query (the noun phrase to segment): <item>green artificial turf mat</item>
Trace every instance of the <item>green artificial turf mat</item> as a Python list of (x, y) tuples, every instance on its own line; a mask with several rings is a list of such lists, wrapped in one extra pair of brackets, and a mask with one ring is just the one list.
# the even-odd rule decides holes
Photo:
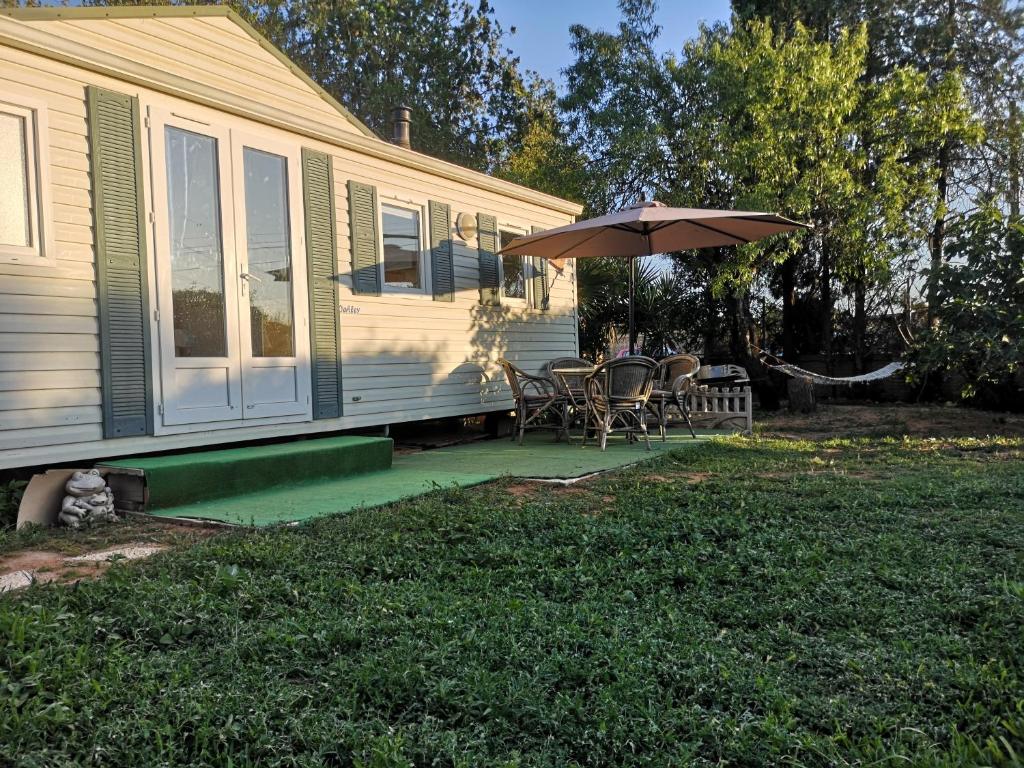
[(602, 453), (596, 443), (591, 441), (584, 447), (576, 437), (571, 444), (554, 441), (548, 433), (529, 434), (522, 446), (508, 439), (484, 441), (425, 452), (416, 456), (420, 466), (435, 466), (439, 472), (456, 467), (461, 471), (479, 473), (492, 473), (495, 478), (504, 475), (547, 479), (560, 478), (572, 478), (625, 466), (669, 450), (702, 444), (712, 433), (703, 432), (695, 439), (686, 434), (672, 432), (666, 442), (653, 437), (651, 443), (652, 451), (648, 452), (642, 442), (630, 444), (622, 437), (615, 435), (609, 438), (607, 450)]
[(266, 491), (312, 481), (327, 480), (389, 469), (391, 465), (393, 449), (392, 439), (377, 437), (342, 436), (292, 442), (150, 457), (133, 457), (106, 462), (102, 466), (143, 470), (148, 491), (147, 510), (152, 511), (220, 499), (231, 499), (240, 495)]
[(235, 524), (259, 526), (299, 521), (363, 507), (373, 507), (420, 495), (436, 488), (471, 486), (506, 476), (542, 478), (573, 478), (638, 462), (673, 449), (701, 446), (709, 433), (700, 434), (696, 440), (688, 436), (672, 435), (666, 443), (652, 439), (652, 451), (648, 452), (642, 444), (627, 444), (622, 437), (613, 436), (605, 453), (593, 444), (554, 442), (550, 434), (529, 434), (523, 446), (506, 439), (484, 441), (396, 456), (390, 470), (324, 480), (297, 482), (225, 498), (211, 498), (176, 506), (147, 510), (158, 516), (205, 519)]

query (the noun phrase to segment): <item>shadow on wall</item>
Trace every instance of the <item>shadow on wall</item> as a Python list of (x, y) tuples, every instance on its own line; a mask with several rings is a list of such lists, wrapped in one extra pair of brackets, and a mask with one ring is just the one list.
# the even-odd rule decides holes
[[(497, 360), (504, 357), (530, 371), (540, 372), (547, 360), (573, 353), (575, 339), (571, 318), (563, 314), (526, 312), (518, 307), (477, 305), (468, 310), (467, 331), (446, 331), (453, 343), (441, 341), (396, 346), (384, 351), (359, 351), (359, 341), (347, 340), (343, 325), (342, 331), (345, 416), (353, 416), (380, 413), (383, 417), (389, 413), (462, 406), (488, 410), (499, 410), (512, 407), (511, 393)], [(453, 347), (458, 348), (462, 360), (454, 359)], [(371, 334), (384, 341), (379, 328)]]
[[(432, 319), (427, 313), (419, 333), (431, 341), (417, 344), (407, 340), (399, 347), (382, 350), (359, 349), (359, 342), (346, 333), (346, 314), (341, 315), (345, 412), (346, 416), (403, 411), (462, 407), (495, 410), (512, 407), (511, 392), (497, 360), (505, 357), (528, 371), (540, 371), (548, 360), (575, 353), (576, 339), (575, 315), (571, 312), (546, 310), (504, 304), (482, 304), (479, 300), (476, 248), (471, 259), (465, 244), (452, 241), (450, 248), (455, 260), (453, 267), (455, 304), (439, 301), (436, 306), (450, 306), (439, 331), (431, 331)], [(395, 335), (395, 329), (386, 327), (383, 316), (381, 326), (361, 326), (366, 346), (386, 345)], [(350, 287), (361, 276), (370, 282), (381, 279), (361, 269), (336, 276)], [(550, 269), (549, 290), (566, 279), (564, 270)], [(425, 262), (431, 264), (429, 250)]]
[(342, 355), (344, 413), (346, 417), (380, 414), (382, 423), (390, 422), (389, 415), (420, 410), (451, 408), (459, 406), (498, 409), (503, 407), (502, 394), (484, 385), (484, 377), (479, 366), (471, 363), (452, 363), (450, 354), (441, 343), (395, 346), (384, 352), (355, 352)]
[(551, 311), (541, 312), (503, 305), (491, 306), (477, 304), (471, 311), (472, 320), (470, 340), (471, 351), (470, 362), (479, 367), (486, 381), (498, 383), (506, 398), (511, 402), (511, 394), (497, 360), (504, 357), (528, 372), (541, 373), (546, 362), (557, 357), (575, 354), (576, 337), (573, 316)]

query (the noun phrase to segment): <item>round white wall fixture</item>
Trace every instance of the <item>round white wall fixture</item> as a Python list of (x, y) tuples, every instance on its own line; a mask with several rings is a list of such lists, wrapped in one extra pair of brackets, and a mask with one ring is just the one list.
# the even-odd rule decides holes
[(469, 213), (463, 212), (456, 217), (456, 231), (459, 237), (465, 240), (469, 240), (475, 238), (477, 234), (477, 220), (475, 215)]

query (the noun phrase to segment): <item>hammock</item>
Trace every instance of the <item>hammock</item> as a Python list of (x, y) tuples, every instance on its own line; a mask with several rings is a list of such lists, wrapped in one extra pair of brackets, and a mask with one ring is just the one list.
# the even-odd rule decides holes
[(773, 365), (766, 363), (771, 367), (792, 377), (806, 379), (816, 384), (827, 385), (847, 385), (884, 379), (904, 368), (904, 364), (899, 362), (892, 362), (880, 369), (865, 374), (849, 377), (831, 377), (806, 370), (791, 364), (782, 363)]

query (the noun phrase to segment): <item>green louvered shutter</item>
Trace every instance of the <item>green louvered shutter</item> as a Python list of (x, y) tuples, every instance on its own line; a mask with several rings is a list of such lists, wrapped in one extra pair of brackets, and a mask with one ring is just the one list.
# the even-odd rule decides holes
[(333, 172), (331, 158), (327, 154), (303, 148), (303, 194), (305, 211), (308, 284), (310, 304), (310, 332), (312, 375), (313, 419), (337, 418), (342, 415), (340, 352), (340, 331), (337, 277), (336, 223), (335, 218)]
[(152, 372), (149, 339), (149, 312), (144, 219), (140, 116), (138, 100), (130, 96), (90, 86), (87, 90), (87, 104), (95, 247), (97, 263), (97, 293), (99, 314), (104, 438), (115, 438), (150, 434), (153, 426)]
[[(533, 284), (532, 289), (534, 308), (547, 311), (550, 301), (550, 286), (548, 281), (549, 263), (547, 259), (539, 257), (532, 257), (532, 276)], [(544, 230), (538, 227), (532, 227), (532, 234), (536, 234)]]
[(497, 223), (496, 216), (478, 213), (478, 239), (480, 303), (488, 305), (500, 305), (498, 242)]
[(378, 234), (378, 200), (377, 191), (374, 186), (350, 180), (348, 184), (350, 221), (350, 234), (352, 257), (352, 287), (355, 294), (381, 295), (380, 257), (380, 242)]
[(454, 301), (454, 263), (453, 244), (451, 234), (451, 209), (449, 205), (431, 200), (429, 204), (432, 288), (434, 300), (443, 301)]

